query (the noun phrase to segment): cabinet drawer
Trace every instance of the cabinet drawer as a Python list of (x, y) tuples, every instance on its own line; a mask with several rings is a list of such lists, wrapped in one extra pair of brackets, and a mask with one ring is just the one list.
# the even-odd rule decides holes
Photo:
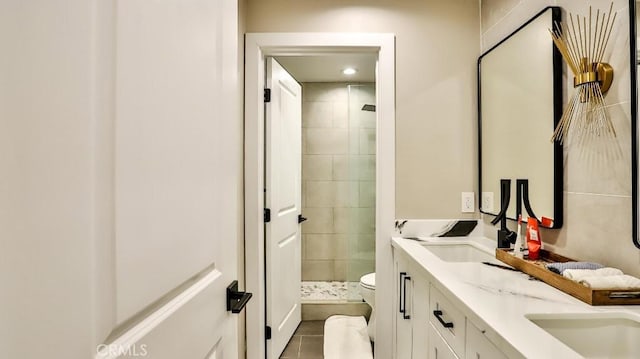
[(465, 315), (459, 310), (437, 289), (431, 286), (430, 293), (430, 312), (429, 320), (435, 329), (459, 357), (464, 357), (465, 343)]
[(445, 341), (436, 330), (433, 324), (428, 324), (429, 330), (428, 359), (458, 359), (453, 350), (449, 347)]
[(466, 359), (508, 359), (505, 355), (486, 338), (482, 331), (475, 326), (471, 322), (467, 321), (466, 346)]

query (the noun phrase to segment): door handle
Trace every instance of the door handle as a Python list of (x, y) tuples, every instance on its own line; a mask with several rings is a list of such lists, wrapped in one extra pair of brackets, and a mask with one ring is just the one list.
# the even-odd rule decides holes
[(452, 322), (445, 322), (443, 318), (442, 319), (443, 312), (440, 310), (434, 310), (433, 313), (443, 327), (448, 328), (452, 328), (454, 327), (454, 323)]
[(241, 312), (244, 308), (252, 296), (252, 293), (242, 292), (238, 291), (238, 281), (234, 280), (226, 289), (227, 311), (231, 311), (232, 313), (237, 314)]
[(403, 289), (404, 283), (403, 279), (405, 275), (406, 276), (407, 273), (405, 272), (400, 272), (399, 275), (399, 312), (404, 314), (405, 310), (403, 307)]
[(308, 220), (308, 218), (302, 216), (302, 214), (299, 214), (298, 217), (298, 222), (299, 224), (303, 222)]
[(406, 320), (411, 318), (411, 316), (407, 314), (406, 313), (406, 289), (407, 285), (406, 284), (408, 279), (410, 282), (411, 278), (410, 276), (405, 276), (403, 280), (404, 281), (403, 296), (404, 309), (403, 314), (403, 319), (405, 319)]

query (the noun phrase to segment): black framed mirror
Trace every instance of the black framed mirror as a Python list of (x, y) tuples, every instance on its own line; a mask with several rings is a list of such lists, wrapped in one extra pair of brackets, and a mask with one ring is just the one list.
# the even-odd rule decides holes
[(632, 217), (632, 239), (635, 246), (640, 249), (640, 221), (638, 187), (639, 168), (638, 163), (638, 143), (640, 135), (638, 132), (637, 120), (638, 116), (637, 96), (638, 90), (638, 69), (639, 61), (637, 47), (637, 5), (635, 0), (629, 0), (629, 33), (630, 55), (630, 82), (631, 128), (633, 136), (631, 141), (632, 175)]
[(554, 45), (548, 30), (561, 20), (561, 8), (552, 6), (544, 9), (478, 58), (478, 110), (479, 184), (480, 212), (496, 216), (501, 209), (500, 196), (500, 179), (511, 179), (511, 200), (506, 213), (508, 218), (516, 220), (516, 182), (519, 178), (528, 180), (529, 198), (533, 212), (538, 219), (545, 217), (553, 220), (551, 228), (561, 228), (563, 221), (563, 154), (562, 145), (550, 141), (553, 132), (562, 115), (563, 80), (561, 55)]

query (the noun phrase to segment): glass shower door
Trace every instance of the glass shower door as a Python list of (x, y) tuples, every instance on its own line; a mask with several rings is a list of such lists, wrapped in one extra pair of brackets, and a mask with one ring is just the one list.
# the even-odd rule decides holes
[(376, 99), (374, 82), (365, 84), (353, 84), (348, 86), (348, 115), (349, 137), (348, 171), (349, 175), (349, 193), (352, 205), (349, 210), (347, 242), (348, 260), (347, 266), (348, 300), (353, 301), (362, 301), (359, 291), (359, 281), (361, 276), (375, 271), (375, 207), (376, 129), (376, 114), (375, 109)]

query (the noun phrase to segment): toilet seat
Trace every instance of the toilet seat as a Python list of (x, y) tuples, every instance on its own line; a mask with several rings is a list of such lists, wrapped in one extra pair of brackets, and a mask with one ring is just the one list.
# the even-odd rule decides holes
[(373, 290), (375, 290), (375, 273), (368, 273), (370, 274), (363, 275), (360, 279), (360, 285), (365, 288)]
[(369, 319), (367, 332), (371, 341), (374, 342), (375, 340), (375, 277), (375, 273), (370, 273), (362, 276), (359, 283), (360, 289), (360, 293), (363, 299), (371, 308), (371, 314)]

